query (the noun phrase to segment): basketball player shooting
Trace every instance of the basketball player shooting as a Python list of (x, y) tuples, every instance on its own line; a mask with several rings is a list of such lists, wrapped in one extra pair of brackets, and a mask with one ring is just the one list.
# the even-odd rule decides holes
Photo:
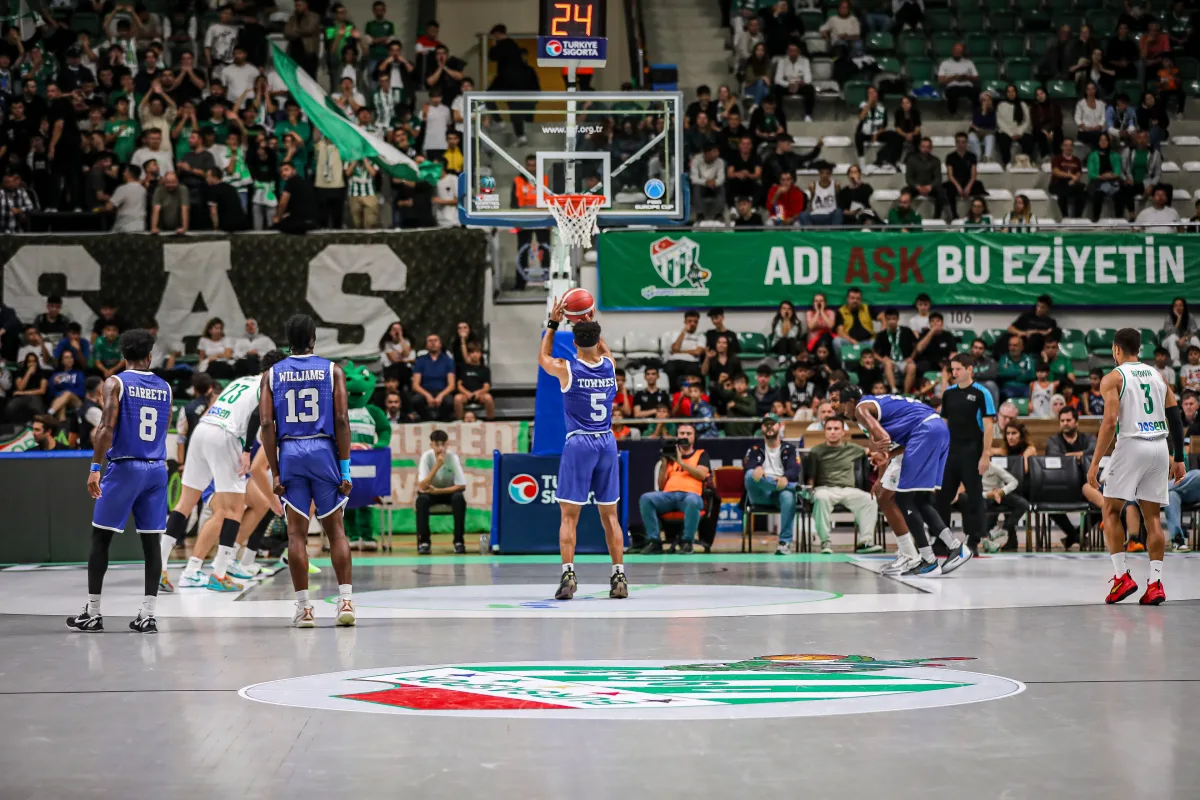
[(1115, 435), (1116, 445), (1105, 472), (1103, 517), (1105, 538), (1115, 572), (1105, 603), (1111, 604), (1121, 601), (1138, 589), (1126, 566), (1125, 539), (1122, 511), (1126, 502), (1136, 502), (1140, 507), (1146, 529), (1146, 546), (1150, 562), (1150, 571), (1146, 590), (1139, 602), (1143, 605), (1157, 605), (1167, 600), (1161, 579), (1166, 541), (1159, 517), (1161, 507), (1168, 502), (1168, 473), (1177, 482), (1184, 477), (1186, 459), (1182, 416), (1173, 391), (1154, 367), (1140, 363), (1141, 335), (1137, 329), (1125, 328), (1115, 334), (1112, 349), (1116, 367), (1102, 379), (1100, 388), (1105, 404), (1094, 457), (1087, 473), (1088, 484), (1095, 489), (1100, 489), (1098, 477), (1100, 457), (1106, 453)]
[(618, 518), (619, 484), (618, 452), (612, 432), (612, 405), (616, 392), (615, 366), (610, 352), (600, 336), (600, 325), (590, 319), (591, 313), (574, 324), (574, 341), (578, 355), (573, 359), (559, 359), (552, 356), (555, 331), (559, 328), (566, 310), (566, 297), (555, 300), (539, 350), (539, 365), (549, 374), (557, 378), (562, 392), (567, 433), (558, 474), (556, 498), (560, 506), (561, 519), (559, 532), (562, 573), (555, 600), (570, 600), (577, 590), (577, 580), (573, 565), (579, 516), (591, 497), (598, 508), (613, 566), (610, 581), (610, 598), (628, 598), (628, 586), (623, 566), (623, 535)]

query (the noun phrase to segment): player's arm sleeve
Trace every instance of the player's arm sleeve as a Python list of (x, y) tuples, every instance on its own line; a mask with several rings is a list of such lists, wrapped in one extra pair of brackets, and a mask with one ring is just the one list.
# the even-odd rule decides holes
[(1184, 436), (1181, 410), (1179, 404), (1165, 408), (1169, 437), (1171, 443), (1174, 460), (1178, 462), (1186, 462), (1187, 458), (1184, 443)]
[(244, 452), (249, 453), (251, 452), (260, 428), (260, 409), (256, 406), (252, 412), (248, 421), (247, 429), (243, 448)]
[(449, 455), (453, 458), (454, 485), (463, 486), (467, 485), (465, 474), (462, 467), (461, 461), (457, 453), (452, 453)]

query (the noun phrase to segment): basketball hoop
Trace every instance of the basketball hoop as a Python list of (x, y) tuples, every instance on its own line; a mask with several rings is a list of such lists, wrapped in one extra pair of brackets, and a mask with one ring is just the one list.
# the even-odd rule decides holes
[(587, 194), (565, 194), (551, 195), (547, 192), (546, 201), (559, 229), (560, 233), (570, 246), (585, 248), (590, 247), (592, 236), (599, 233), (597, 221), (598, 214), (606, 199), (603, 195)]

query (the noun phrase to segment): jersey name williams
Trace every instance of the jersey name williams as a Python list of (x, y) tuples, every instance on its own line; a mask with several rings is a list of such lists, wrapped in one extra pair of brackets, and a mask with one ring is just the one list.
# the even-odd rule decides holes
[(170, 392), (166, 389), (153, 388), (134, 385), (129, 385), (124, 388), (125, 393), (130, 397), (153, 401), (166, 402), (170, 402)]
[(328, 376), (325, 370), (303, 370), (301, 371), (286, 371), (278, 373), (278, 377), (281, 382), (299, 382), (304, 381), (323, 380)]
[(614, 376), (608, 378), (580, 378), (575, 380), (574, 383), (577, 387), (588, 389), (595, 389), (616, 388), (616, 380)]

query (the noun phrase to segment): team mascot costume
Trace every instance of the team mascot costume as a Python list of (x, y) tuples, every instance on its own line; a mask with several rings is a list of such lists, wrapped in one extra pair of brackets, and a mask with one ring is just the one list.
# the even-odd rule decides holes
[[(343, 368), (345, 374), (352, 449), (390, 448), (391, 436), (391, 426), (384, 411), (369, 402), (378, 382), (376, 376), (365, 366), (347, 362)], [(353, 549), (377, 550), (374, 516), (370, 508), (346, 509), (344, 516), (345, 531)]]

